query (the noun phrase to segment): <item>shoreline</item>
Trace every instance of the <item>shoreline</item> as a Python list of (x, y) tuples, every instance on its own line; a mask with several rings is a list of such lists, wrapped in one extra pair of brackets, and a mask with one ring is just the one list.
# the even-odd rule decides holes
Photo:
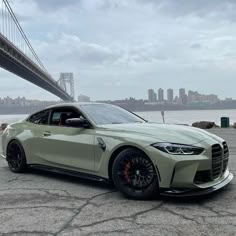
[[(151, 110), (153, 109), (144, 110), (146, 109), (133, 109), (129, 111), (136, 112), (157, 112), (166, 111), (164, 112), (173, 111), (208, 111), (206, 110), (213, 111), (225, 110), (223, 111), (231, 110), (236, 110), (236, 108), (214, 108), (198, 109), (200, 108), (193, 109), (195, 108), (192, 108), (188, 109), (157, 109)], [(31, 113), (36, 112), (42, 109), (34, 109), (33, 108), (33, 112), (29, 112), (31, 111), (30, 110), (24, 111), (24, 110), (20, 112), (21, 111), (16, 111), (14, 110), (10, 112), (5, 113), (0, 110), (0, 115), (24, 115), (33, 114)], [(43, 109), (45, 108), (41, 108)]]

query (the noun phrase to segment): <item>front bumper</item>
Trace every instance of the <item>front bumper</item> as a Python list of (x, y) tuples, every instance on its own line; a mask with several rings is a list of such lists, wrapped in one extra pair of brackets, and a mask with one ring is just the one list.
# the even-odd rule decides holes
[(161, 193), (162, 196), (166, 196), (185, 197), (191, 197), (205, 195), (212, 193), (223, 188), (231, 182), (233, 178), (233, 174), (229, 172), (229, 173), (226, 178), (225, 178), (220, 182), (219, 182), (212, 186), (207, 188), (189, 189), (183, 189), (185, 190), (177, 189), (171, 189), (163, 191)]
[[(148, 152), (147, 154), (151, 159), (157, 171), (159, 179), (159, 185), (160, 189), (171, 190), (181, 190), (181, 194), (183, 189), (187, 190), (192, 189), (196, 189), (202, 192), (204, 190), (213, 188), (219, 184), (224, 183), (229, 178), (228, 161), (230, 159), (228, 149), (226, 142), (222, 139), (216, 140), (210, 138), (201, 142), (197, 146), (206, 149), (203, 153), (199, 155), (171, 155), (154, 148), (152, 146), (145, 148)], [(215, 163), (212, 162), (213, 152), (214, 150), (214, 155), (216, 154), (214, 149), (217, 144), (221, 150), (221, 156), (216, 156), (218, 165), (221, 167), (221, 172), (214, 176), (213, 175), (213, 171), (212, 169), (214, 164), (215, 170), (218, 166), (215, 167)], [(220, 157), (221, 165), (218, 160)]]

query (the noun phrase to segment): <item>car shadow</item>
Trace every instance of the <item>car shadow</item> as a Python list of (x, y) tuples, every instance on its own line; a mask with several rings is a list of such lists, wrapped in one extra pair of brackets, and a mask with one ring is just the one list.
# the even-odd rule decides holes
[[(51, 171), (44, 169), (33, 168), (29, 168), (24, 174), (31, 174), (58, 180), (69, 183), (79, 184), (87, 187), (104, 189), (116, 192), (118, 192), (110, 181), (99, 181), (88, 179), (81, 177), (67, 174), (58, 172)], [(162, 201), (166, 203), (172, 203), (176, 205), (204, 204), (210, 201), (215, 201), (219, 199), (221, 199), (227, 194), (233, 190), (233, 185), (228, 185), (222, 189), (206, 195), (182, 197), (178, 196), (170, 196), (156, 195), (151, 198), (143, 201)]]

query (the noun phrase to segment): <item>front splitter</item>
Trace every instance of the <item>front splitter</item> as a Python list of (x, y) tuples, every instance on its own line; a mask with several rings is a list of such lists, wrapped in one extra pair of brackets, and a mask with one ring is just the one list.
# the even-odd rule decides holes
[(223, 188), (231, 182), (233, 178), (233, 174), (232, 173), (228, 173), (230, 174), (221, 182), (211, 187), (202, 189), (189, 189), (185, 190), (175, 189), (169, 189), (164, 191), (159, 194), (163, 196), (181, 197), (189, 197), (200, 196), (210, 194)]

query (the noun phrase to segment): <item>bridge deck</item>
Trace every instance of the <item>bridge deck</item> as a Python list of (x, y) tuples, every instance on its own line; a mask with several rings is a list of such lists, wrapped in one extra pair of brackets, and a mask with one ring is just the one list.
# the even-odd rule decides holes
[(0, 67), (1, 67), (10, 72), (46, 90), (66, 101), (73, 101), (73, 98), (62, 89), (57, 83), (48, 73), (43, 70), (29, 58), (0, 33)]

